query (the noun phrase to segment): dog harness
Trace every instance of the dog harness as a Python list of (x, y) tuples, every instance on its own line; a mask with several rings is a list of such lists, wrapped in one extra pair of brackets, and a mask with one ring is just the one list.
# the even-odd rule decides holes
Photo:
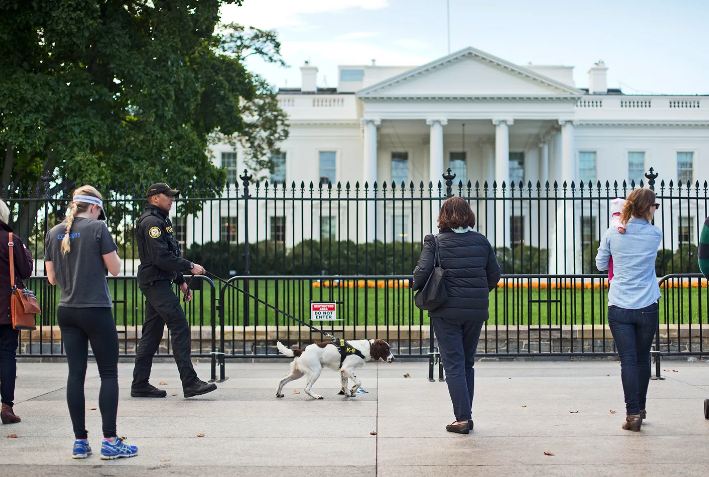
[(364, 360), (366, 359), (363, 354), (358, 350), (352, 346), (347, 343), (344, 339), (340, 339), (338, 344), (337, 340), (333, 340), (333, 345), (337, 347), (339, 351), (341, 359), (340, 362), (340, 368), (347, 356), (354, 355), (358, 356)]

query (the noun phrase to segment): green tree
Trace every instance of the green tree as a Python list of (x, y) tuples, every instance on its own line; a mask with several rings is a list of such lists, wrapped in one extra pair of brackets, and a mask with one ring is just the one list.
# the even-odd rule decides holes
[[(267, 62), (283, 64), (279, 43), (274, 33), (235, 25), (218, 26), (220, 5), (227, 3), (241, 4), (241, 0), (0, 0), (0, 147), (2, 151), (0, 194), (15, 197), (65, 196), (73, 187), (90, 182), (112, 197), (140, 197), (149, 183), (164, 179), (188, 196), (214, 197), (223, 189), (225, 173), (213, 165), (207, 151), (209, 141), (223, 139), (244, 144), (247, 164), (253, 171), (269, 166), (268, 154), (287, 136), (285, 113), (278, 108), (276, 93), (262, 78), (246, 69), (244, 59), (254, 55)], [(20, 233), (27, 236), (42, 200), (18, 204)], [(113, 216), (124, 220), (141, 202), (125, 201)]]

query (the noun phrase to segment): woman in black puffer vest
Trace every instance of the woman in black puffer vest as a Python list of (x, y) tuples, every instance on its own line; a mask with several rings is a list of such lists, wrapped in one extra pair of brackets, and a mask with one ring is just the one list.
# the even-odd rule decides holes
[[(474, 357), (483, 324), (488, 319), (488, 295), (497, 285), (501, 273), (493, 248), (484, 235), (474, 231), (475, 216), (468, 203), (460, 197), (451, 197), (442, 204), (438, 221), (439, 233), (437, 237), (441, 266), (445, 271), (445, 282), (448, 298), (443, 305), (429, 313), (437, 339), (456, 421), (446, 427), (446, 431), (467, 434), (473, 429), (472, 406), (474, 391)], [(433, 235), (427, 235), (414, 274), (414, 291), (423, 288), (434, 267), (436, 239)]]

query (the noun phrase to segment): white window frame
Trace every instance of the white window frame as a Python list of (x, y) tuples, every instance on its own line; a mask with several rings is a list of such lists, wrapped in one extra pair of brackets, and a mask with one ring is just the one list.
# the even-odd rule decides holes
[[(286, 225), (287, 223), (285, 215), (274, 215), (270, 216), (269, 223), (269, 240), (277, 242), (285, 242), (287, 235)], [(281, 224), (275, 223), (276, 219), (282, 219), (282, 225), (282, 230), (283, 240), (279, 240), (277, 236), (278, 228), (281, 227)]]
[[(337, 237), (337, 216), (331, 215), (324, 215), (320, 217), (320, 240), (335, 240)], [(328, 231), (324, 225), (326, 218), (329, 230)]]
[[(628, 170), (627, 174), (628, 178), (628, 184), (631, 181), (635, 181), (636, 184), (638, 184), (640, 180), (644, 180), (645, 166), (647, 163), (647, 151), (640, 149), (632, 149), (627, 151), (626, 158), (627, 156)], [(633, 174), (631, 172), (631, 154), (642, 154), (643, 158), (642, 170), (639, 177), (633, 177)]]
[[(509, 176), (508, 178), (510, 183), (514, 182), (517, 186), (520, 182), (524, 183), (526, 180), (526, 155), (524, 151), (510, 151), (508, 159), (509, 172)], [(513, 168), (512, 165), (513, 161), (512, 156), (514, 154), (516, 155), (521, 154), (521, 168), (515, 168), (515, 170), (521, 169), (522, 175), (521, 179), (512, 177)]]
[[(220, 154), (221, 167), (226, 171), (227, 179), (227, 184), (238, 184), (239, 179), (238, 164), (238, 155), (236, 151), (222, 151)], [(227, 165), (225, 159), (226, 155), (233, 155), (233, 165)]]
[(285, 185), (287, 180), (287, 155), (286, 151), (280, 150), (278, 151), (274, 151), (271, 155), (272, 162), (276, 156), (282, 156), (283, 160), (282, 167), (282, 173), (283, 177), (282, 180), (278, 179), (279, 180), (273, 179), (276, 169), (276, 165), (274, 161), (273, 166), (274, 172), (271, 176), (270, 180), (271, 184), (281, 184)]
[[(390, 172), (391, 182), (397, 184), (399, 187), (403, 181), (405, 184), (409, 182), (410, 178), (410, 154), (408, 150), (391, 150), (390, 153)], [(394, 162), (404, 162), (403, 160), (399, 160), (395, 161), (394, 154), (405, 154), (406, 156), (405, 160), (406, 166), (406, 176), (403, 180), (394, 177)]]
[[(694, 170), (695, 158), (696, 154), (695, 151), (689, 150), (677, 150), (676, 153), (676, 161), (677, 177), (677, 181), (683, 185), (686, 185), (689, 180), (690, 183), (694, 182)], [(689, 168), (680, 169), (680, 154), (688, 154), (691, 160)], [(690, 175), (689, 177), (682, 177), (689, 171)]]
[[(579, 181), (583, 181), (585, 185), (589, 182), (593, 183), (598, 180), (598, 154), (596, 150), (580, 150), (578, 153), (578, 175)], [(592, 155), (589, 157), (593, 157), (593, 172), (592, 177), (588, 177), (583, 175), (582, 170), (582, 158), (587, 154)]]
[[(322, 184), (327, 184), (328, 181), (334, 186), (337, 184), (338, 170), (338, 151), (335, 149), (319, 149), (318, 152), (318, 172), (319, 182)], [(322, 153), (334, 153), (334, 181), (330, 177), (326, 182), (325, 177), (322, 173)]]

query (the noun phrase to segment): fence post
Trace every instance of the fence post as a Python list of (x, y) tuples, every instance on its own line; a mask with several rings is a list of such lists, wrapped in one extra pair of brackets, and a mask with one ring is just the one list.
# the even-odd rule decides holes
[(447, 169), (447, 170), (442, 176), (445, 181), (446, 187), (446, 197), (449, 198), (453, 196), (454, 195), (452, 191), (453, 180), (456, 176), (456, 174), (452, 172), (450, 168)]
[[(656, 380), (665, 380), (661, 375), (661, 362), (660, 339), (660, 318), (659, 307), (658, 310), (658, 319), (655, 343), (655, 350), (650, 352), (655, 361), (655, 375), (650, 378)], [(655, 169), (651, 167), (648, 172), (643, 175), (648, 179), (648, 184), (651, 190), (654, 190), (655, 180), (660, 175), (653, 170)], [(652, 222), (654, 225), (654, 218)]]
[(654, 172), (654, 168), (651, 167), (648, 172), (643, 175), (648, 179), (648, 184), (650, 188), (650, 189), (654, 191), (655, 187), (654, 188), (655, 183), (655, 179), (660, 175)]
[[(243, 181), (244, 215), (244, 231), (245, 235), (243, 256), (244, 260), (244, 270), (242, 271), (242, 275), (250, 275), (250, 254), (249, 231), (249, 200), (250, 196), (249, 187), (252, 177), (245, 168), (243, 174), (239, 178)], [(249, 280), (245, 278), (244, 283), (243, 316), (244, 327), (249, 325)]]

